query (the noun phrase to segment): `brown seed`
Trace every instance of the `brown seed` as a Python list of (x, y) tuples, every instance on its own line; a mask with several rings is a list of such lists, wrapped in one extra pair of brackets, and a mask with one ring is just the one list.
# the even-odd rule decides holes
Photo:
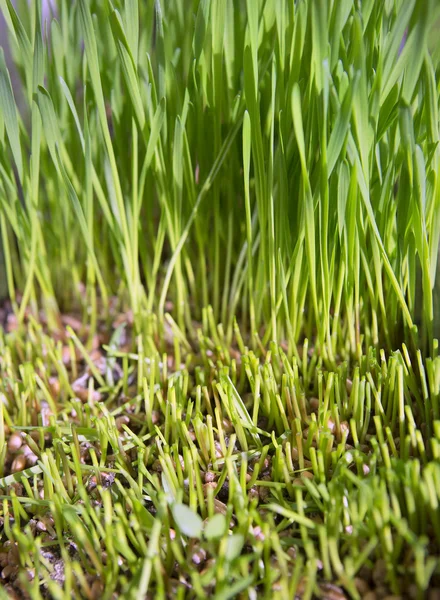
[(95, 348), (91, 350), (89, 356), (93, 363), (102, 371), (102, 366), (104, 369), (104, 373), (105, 371), (105, 364), (106, 362), (100, 350)]
[(214, 567), (216, 562), (215, 559), (211, 558), (210, 558), (205, 561), (204, 569), (199, 573), (202, 575), (208, 571), (210, 569)]
[(82, 327), (82, 322), (78, 319), (75, 317), (71, 315), (62, 315), (61, 320), (63, 324), (67, 327), (68, 326), (76, 332), (80, 331)]
[(33, 453), (31, 453), (26, 456), (26, 462), (28, 467), (32, 467), (33, 466), (38, 462), (38, 457)]
[(327, 427), (332, 433), (335, 429), (335, 423), (331, 417), (330, 416), (327, 422)]
[(18, 326), (18, 321), (16, 315), (12, 313), (10, 313), (7, 317), (6, 330), (8, 333), (15, 330)]
[(88, 388), (84, 388), (82, 389), (74, 390), (78, 398), (83, 402), (88, 402), (90, 398), (90, 402), (92, 402), (92, 403), (101, 401), (102, 396), (100, 392), (96, 390), (90, 390), (90, 392)]
[(119, 431), (122, 430), (122, 426), (125, 424), (126, 426), (130, 422), (130, 418), (127, 416), (125, 415), (123, 415), (116, 418), (115, 421), (116, 426)]
[(207, 496), (209, 492), (208, 490), (211, 489), (211, 490), (215, 490), (217, 486), (217, 483), (215, 482), (208, 482), (203, 485), (203, 492), (205, 496)]
[(92, 339), (92, 349), (95, 350), (99, 349), (101, 345), (101, 339), (99, 335), (95, 334)]
[(19, 563), (19, 553), (18, 548), (16, 544), (15, 544), (10, 547), (10, 549), (7, 555), (7, 561), (8, 565), (17, 566)]
[(25, 468), (26, 464), (26, 458), (24, 455), (20, 455), (16, 457), (12, 463), (11, 467), (11, 471), (12, 473), (16, 473), (23, 470)]
[(253, 534), (255, 538), (259, 541), (264, 541), (265, 537), (265, 536), (262, 531), (260, 526), (257, 526), (253, 528)]
[(256, 499), (257, 500), (260, 498), (259, 493), (256, 487), (257, 486), (252, 486), (248, 491), (248, 497), (250, 502)]
[(11, 585), (8, 585), (4, 587), (4, 590), (8, 599), (9, 600), (20, 600), (20, 598)]
[(216, 513), (218, 513), (222, 514), (226, 516), (227, 512), (227, 506), (222, 502), (216, 498), (214, 500), (214, 509)]
[(319, 587), (323, 594), (323, 598), (326, 600), (346, 600), (347, 597), (343, 591), (340, 587), (330, 583), (322, 583)]
[(91, 595), (94, 600), (100, 598), (103, 592), (104, 588), (103, 582), (98, 579), (96, 579), (93, 583), (90, 590), (91, 591)]
[(16, 495), (19, 497), (22, 497), (23, 495), (24, 489), (22, 484), (18, 482), (14, 482), (16, 483), (11, 484), (10, 488), (14, 490)]
[(214, 482), (215, 478), (215, 474), (211, 471), (207, 471), (205, 474), (204, 479), (205, 479), (205, 483), (209, 483)]
[(23, 441), (21, 436), (19, 433), (15, 433), (10, 436), (10, 437), (8, 441), (8, 449), (13, 452), (17, 451), (21, 446)]
[(42, 406), (40, 412), (42, 420), (42, 425), (46, 427), (49, 426), (50, 422), (50, 417), (53, 414), (51, 408), (46, 405), (47, 406)]
[(267, 456), (264, 460), (262, 464), (261, 470), (263, 471), (268, 470), (271, 466), (271, 457)]
[(309, 401), (310, 408), (312, 412), (316, 412), (318, 410), (319, 406), (319, 399), (315, 397), (311, 397)]
[(224, 418), (222, 422), (223, 429), (225, 433), (232, 433), (234, 430), (234, 428), (232, 424), (228, 419)]
[(200, 565), (206, 558), (206, 552), (203, 548), (199, 548), (196, 552), (194, 552), (192, 556), (192, 560), (196, 565)]
[(301, 477), (306, 478), (312, 480), (314, 477), (313, 473), (312, 473), (309, 471), (305, 471), (301, 473)]
[(25, 457), (30, 456), (28, 455), (33, 454), (33, 452), (29, 446), (30, 445), (24, 444), (22, 447), (22, 452)]
[(62, 348), (62, 360), (63, 364), (67, 365), (70, 364), (72, 357), (71, 353), (70, 348), (68, 345), (64, 345)]
[(347, 436), (350, 430), (349, 425), (347, 421), (342, 421), (340, 424), (340, 428), (341, 436)]
[(51, 394), (54, 398), (58, 397), (60, 393), (60, 383), (58, 377), (51, 376), (49, 379), (49, 387)]
[(292, 481), (292, 485), (295, 486), (300, 486), (304, 487), (305, 484), (301, 478), (294, 478)]
[(4, 579), (10, 578), (12, 574), (16, 571), (16, 566), (11, 565), (7, 565), (2, 571), (1, 573), (1, 577)]

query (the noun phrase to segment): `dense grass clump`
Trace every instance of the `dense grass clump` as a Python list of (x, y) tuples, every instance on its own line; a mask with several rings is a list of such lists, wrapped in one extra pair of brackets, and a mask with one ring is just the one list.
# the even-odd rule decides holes
[(330, 364), (340, 352), (356, 353), (358, 344), (392, 347), (418, 323), (431, 340), (434, 313), (432, 299), (439, 243), (438, 48), (434, 23), (439, 11), (436, 2), (322, 2), (250, 1), (194, 2), (184, 9), (181, 2), (154, 3), (58, 2), (57, 18), (41, 27), (39, 2), (31, 2), (31, 10), (15, 13), (9, 1), (2, 0), (3, 13), (10, 26), (15, 61), (24, 82), (21, 114), (17, 113), (6, 67), (2, 66), (2, 229), (10, 294), (15, 306), (20, 291), (19, 323), (29, 305), (35, 311), (40, 302), (54, 319), (58, 309), (80, 304), (95, 318), (97, 293), (106, 308), (113, 293), (132, 310), (139, 332), (152, 311), (162, 320), (167, 299), (173, 301), (179, 326), (192, 335), (192, 319), (201, 319), (201, 309), (211, 303), (216, 321), (221, 321), (231, 340), (235, 315), (252, 338), (263, 328), (265, 341), (288, 339), (290, 353), (302, 335), (315, 339)]
[(4, 328), (0, 336), (0, 574), (7, 593), (37, 598), (184, 598), (346, 598), (423, 597), (440, 589), (440, 359), (438, 355), (440, 278), (438, 262), (440, 237), (439, 4), (434, 0), (154, 0), (57, 0), (51, 18), (43, 20), (40, 0), (0, 0), (19, 86), (11, 84), (10, 68), (0, 51), (0, 219), (7, 297), (0, 310)]

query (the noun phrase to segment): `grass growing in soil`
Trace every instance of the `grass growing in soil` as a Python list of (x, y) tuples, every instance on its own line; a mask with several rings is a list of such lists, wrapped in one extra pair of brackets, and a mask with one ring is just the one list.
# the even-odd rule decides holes
[(54, 18), (43, 22), (40, 2), (0, 0), (21, 89), (13, 88), (6, 61), (0, 51), (0, 221), (8, 297), (1, 308), (0, 361), (0, 598), (250, 598), (438, 598), (440, 593), (440, 399), (439, 314), (440, 166), (439, 127), (440, 7), (434, 0), (340, 1), (237, 0), (67, 1), (54, 2)]

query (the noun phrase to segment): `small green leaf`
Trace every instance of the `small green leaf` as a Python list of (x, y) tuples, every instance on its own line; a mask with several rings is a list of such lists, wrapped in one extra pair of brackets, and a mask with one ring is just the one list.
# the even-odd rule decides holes
[(178, 503), (173, 506), (172, 510), (173, 516), (177, 526), (183, 534), (193, 538), (200, 538), (202, 533), (203, 523), (201, 517), (186, 505)]
[(220, 538), (226, 533), (227, 529), (227, 524), (225, 516), (221, 513), (217, 513), (211, 517), (205, 527), (204, 531), (204, 535), (207, 540), (212, 540)]
[(230, 562), (234, 561), (241, 554), (244, 544), (244, 536), (241, 534), (233, 534), (232, 536), (228, 537), (225, 554), (225, 558)]

